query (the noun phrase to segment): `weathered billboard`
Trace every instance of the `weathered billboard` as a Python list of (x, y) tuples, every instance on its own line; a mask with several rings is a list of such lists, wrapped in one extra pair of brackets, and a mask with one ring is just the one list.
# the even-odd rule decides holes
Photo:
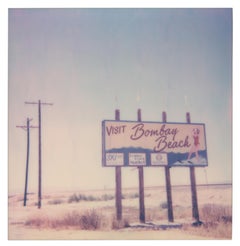
[(193, 124), (181, 123), (170, 123), (127, 121), (116, 121), (106, 120), (102, 122), (102, 135), (103, 141), (102, 162), (103, 166), (186, 166), (208, 166), (207, 155), (206, 137), (205, 130), (205, 125), (200, 123)]

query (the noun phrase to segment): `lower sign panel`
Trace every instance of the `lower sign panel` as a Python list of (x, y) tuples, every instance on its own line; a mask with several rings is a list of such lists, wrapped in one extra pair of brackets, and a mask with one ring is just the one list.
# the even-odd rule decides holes
[(157, 166), (168, 165), (168, 162), (167, 153), (151, 153), (151, 165), (153, 166)]
[(124, 157), (123, 153), (106, 153), (106, 165), (109, 166), (123, 166), (124, 164)]
[(146, 166), (146, 154), (144, 153), (129, 153), (129, 165), (132, 166)]

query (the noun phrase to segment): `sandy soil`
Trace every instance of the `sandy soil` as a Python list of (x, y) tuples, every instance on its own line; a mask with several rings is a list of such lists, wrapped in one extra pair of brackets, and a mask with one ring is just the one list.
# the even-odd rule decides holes
[[(37, 218), (52, 220), (63, 217), (65, 215), (73, 212), (82, 213), (93, 209), (107, 218), (111, 221), (115, 215), (115, 199), (110, 200), (92, 201), (82, 201), (69, 203), (69, 198), (74, 194), (81, 194), (94, 197), (102, 197), (102, 195), (114, 195), (114, 190), (85, 191), (81, 191), (46, 193), (43, 195), (42, 208), (38, 209), (36, 205), (37, 199), (37, 194), (28, 194), (27, 206), (23, 208), (23, 198), (22, 194), (9, 194), (9, 221), (8, 236), (10, 240), (27, 239), (70, 239), (115, 239), (119, 240), (124, 239), (214, 239), (230, 239), (209, 234), (204, 236), (195, 229), (188, 229), (193, 221), (191, 214), (191, 191), (189, 186), (180, 186), (172, 188), (174, 223), (184, 225), (180, 228), (156, 229), (144, 227), (130, 227), (119, 229), (112, 229), (111, 226), (95, 230), (82, 230), (74, 228), (55, 228), (31, 226), (27, 225), (27, 221)], [(153, 187), (145, 189), (145, 205), (146, 221), (161, 224), (169, 224), (167, 220), (167, 210), (164, 206), (166, 203), (166, 196), (165, 187)], [(201, 220), (201, 208), (207, 204), (211, 204), (231, 207), (232, 201), (232, 185), (210, 185), (208, 186), (198, 186), (197, 189), (199, 210)], [(130, 225), (140, 224), (138, 220), (139, 214), (138, 208), (139, 206), (139, 198), (135, 197), (137, 193), (137, 189), (126, 189), (122, 192), (125, 197), (122, 201), (123, 209), (123, 218), (128, 219)]]

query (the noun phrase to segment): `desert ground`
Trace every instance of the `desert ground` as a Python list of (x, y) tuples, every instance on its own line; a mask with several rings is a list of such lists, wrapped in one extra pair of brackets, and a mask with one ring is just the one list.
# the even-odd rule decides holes
[(41, 240), (39, 239), (56, 240), (64, 239), (69, 240), (109, 240), (129, 240), (133, 239), (137, 240), (146, 239), (151, 240), (168, 239), (173, 240), (182, 239), (186, 240), (190, 239), (222, 239), (228, 240), (232, 238), (232, 184), (217, 184), (213, 185), (202, 185), (197, 186), (197, 195), (200, 220), (204, 223), (198, 227), (191, 226), (194, 221), (192, 217), (191, 192), (190, 186), (172, 186), (172, 193), (174, 222), (168, 222), (167, 212), (166, 194), (165, 187), (145, 187), (145, 213), (146, 223), (144, 224), (139, 222), (139, 197), (137, 188), (125, 189), (122, 190), (122, 221), (117, 221), (115, 217), (115, 189), (95, 190), (83, 191), (85, 190), (58, 192), (45, 192), (42, 197), (42, 207), (38, 210), (37, 203), (37, 193), (29, 193), (26, 207), (23, 206), (23, 194), (9, 194), (8, 203), (8, 236), (9, 240)]

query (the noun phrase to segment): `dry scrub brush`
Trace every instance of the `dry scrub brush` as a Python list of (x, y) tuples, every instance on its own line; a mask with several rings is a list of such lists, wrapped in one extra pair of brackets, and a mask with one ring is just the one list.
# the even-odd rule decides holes
[(201, 235), (202, 236), (218, 238), (225, 239), (231, 239), (232, 235), (232, 210), (231, 206), (226, 206), (211, 204), (205, 204), (200, 210), (200, 214), (201, 218), (200, 219), (203, 223), (201, 227), (194, 228), (187, 225), (184, 226), (185, 230), (189, 231), (195, 234)]
[(108, 223), (106, 219), (103, 215), (98, 213), (94, 210), (88, 210), (81, 214), (75, 211), (68, 213), (64, 215), (60, 218), (38, 217), (32, 218), (27, 220), (25, 223), (26, 226), (29, 226), (41, 228), (49, 228), (53, 229), (70, 228), (75, 228), (85, 230), (95, 230), (106, 227)]

